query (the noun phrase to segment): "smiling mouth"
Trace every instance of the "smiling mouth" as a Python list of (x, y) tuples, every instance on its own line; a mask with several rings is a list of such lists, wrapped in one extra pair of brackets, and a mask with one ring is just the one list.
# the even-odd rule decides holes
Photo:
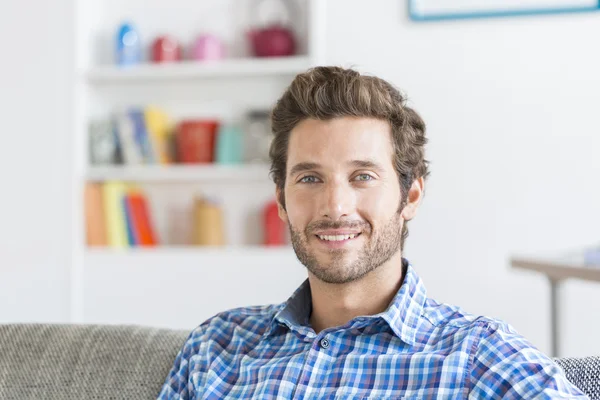
[(335, 235), (314, 235), (321, 240), (331, 242), (338, 242), (355, 239), (356, 238), (362, 234), (360, 233), (356, 233), (358, 234)]

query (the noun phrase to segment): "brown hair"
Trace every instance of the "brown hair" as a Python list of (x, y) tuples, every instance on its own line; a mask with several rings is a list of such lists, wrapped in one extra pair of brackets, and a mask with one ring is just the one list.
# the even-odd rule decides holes
[[(304, 119), (327, 120), (344, 116), (375, 118), (389, 122), (395, 154), (393, 162), (399, 178), (403, 203), (413, 182), (420, 177), (426, 178), (429, 174), (427, 161), (424, 157), (424, 148), (427, 141), (425, 134), (425, 123), (415, 111), (406, 105), (406, 100), (398, 90), (385, 80), (372, 76), (362, 75), (355, 70), (338, 67), (315, 67), (297, 76), (278, 101), (272, 112), (271, 121), (274, 138), (270, 148), (271, 176), (281, 194), (279, 201), (285, 209), (283, 190), (285, 185), (288, 146), (290, 133), (294, 127)], [(402, 234), (402, 244), (409, 233), (405, 222)]]

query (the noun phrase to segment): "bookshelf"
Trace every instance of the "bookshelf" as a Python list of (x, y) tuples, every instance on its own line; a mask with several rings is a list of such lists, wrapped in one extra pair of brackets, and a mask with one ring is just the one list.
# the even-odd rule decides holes
[[(290, 0), (295, 3), (294, 27), (299, 41), (297, 56), (277, 58), (253, 58), (248, 55), (245, 36), (238, 34), (248, 27), (253, 0), (172, 0), (166, 8), (161, 0), (77, 0), (75, 14), (74, 101), (73, 130), (72, 219), (73, 250), (71, 263), (70, 320), (75, 323), (130, 323), (179, 328), (192, 328), (182, 315), (191, 314), (195, 325), (214, 310), (222, 310), (233, 305), (262, 304), (275, 296), (281, 302), (305, 276), (289, 246), (261, 247), (257, 227), (260, 223), (257, 212), (262, 204), (274, 197), (274, 186), (269, 178), (269, 164), (219, 165), (215, 164), (127, 165), (92, 165), (89, 156), (88, 126), (91, 120), (104, 117), (123, 107), (152, 105), (160, 107), (176, 120), (192, 117), (213, 117), (226, 121), (235, 121), (247, 110), (271, 107), (296, 74), (323, 62), (324, 3), (317, 0)], [(184, 209), (196, 194), (220, 197), (227, 218), (228, 244), (222, 247), (196, 247), (169, 241), (157, 248), (99, 248), (86, 246), (83, 192), (87, 182), (130, 181), (142, 188), (152, 200), (152, 213), (159, 232), (168, 233), (172, 211)], [(157, 36), (168, 34), (178, 38), (186, 49), (197, 34), (208, 32), (221, 36), (231, 50), (223, 60), (208, 62), (186, 61), (170, 64), (153, 64), (149, 62), (126, 68), (116, 66), (111, 53), (117, 25), (126, 20), (134, 22), (146, 47)], [(269, 286), (240, 289), (243, 285), (260, 277), (278, 282), (276, 289)], [(181, 317), (150, 312), (163, 309), (176, 296)], [(179, 286), (176, 293), (168, 291), (176, 282)]]

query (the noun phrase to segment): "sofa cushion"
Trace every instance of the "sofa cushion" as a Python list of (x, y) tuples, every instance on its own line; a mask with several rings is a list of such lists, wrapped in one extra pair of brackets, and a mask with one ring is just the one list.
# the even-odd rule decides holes
[(589, 356), (591, 357), (579, 358), (565, 358), (555, 359), (555, 362), (562, 367), (565, 372), (566, 377), (576, 386), (593, 400), (600, 400), (600, 356)]
[(17, 399), (61, 399), (156, 399), (158, 394), (178, 352), (190, 332), (127, 326), (62, 325), (42, 324), (17, 324), (13, 325), (0, 325), (0, 399), (6, 400)]

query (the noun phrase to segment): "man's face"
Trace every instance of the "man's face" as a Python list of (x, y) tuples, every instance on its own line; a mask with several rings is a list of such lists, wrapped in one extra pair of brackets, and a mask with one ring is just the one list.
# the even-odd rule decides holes
[(299, 259), (311, 273), (321, 280), (330, 283), (347, 283), (358, 279), (387, 261), (400, 250), (402, 226), (404, 222), (401, 212), (402, 199), (398, 176), (393, 165), (393, 149), (389, 124), (384, 121), (367, 118), (344, 117), (326, 121), (304, 120), (292, 130), (289, 143), (285, 187), (285, 210), (280, 206), (280, 215), (290, 226), (293, 247)]

